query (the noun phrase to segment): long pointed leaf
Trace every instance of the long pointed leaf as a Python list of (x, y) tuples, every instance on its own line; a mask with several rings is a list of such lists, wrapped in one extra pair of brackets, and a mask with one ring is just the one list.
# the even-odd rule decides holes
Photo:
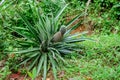
[(39, 51), (41, 49), (39, 48), (33, 48), (31, 49), (25, 50), (14, 52), (15, 53), (26, 53), (30, 52)]
[(67, 37), (63, 38), (66, 39), (71, 39), (79, 37), (84, 34), (87, 34), (88, 32), (89, 31), (85, 31), (81, 33), (76, 33)]
[(40, 56), (36, 56), (34, 60), (32, 60), (32, 62), (29, 67), (29, 70), (31, 70), (35, 64), (35, 63), (39, 62), (37, 61), (39, 57)]
[(91, 40), (93, 39), (85, 38), (79, 38), (75, 39), (71, 39), (67, 40), (69, 39), (65, 40), (63, 41), (67, 43), (72, 43), (81, 42), (87, 40)]
[(57, 78), (57, 71), (55, 67), (56, 67), (55, 61), (51, 55), (52, 54), (48, 54), (49, 57), (52, 65), (52, 67), (54, 78), (56, 80)]
[(38, 68), (37, 72), (37, 76), (38, 75), (41, 69), (42, 65), (44, 61), (44, 55), (42, 55), (39, 60)]
[(44, 68), (43, 75), (43, 80), (46, 80), (47, 72), (47, 54), (45, 52), (44, 57), (44, 66), (43, 64)]
[(22, 33), (18, 30), (12, 29), (14, 28), (6, 27), (9, 29), (15, 32), (16, 32), (25, 38), (35, 42), (37, 42), (31, 38), (30, 37), (25, 35), (25, 34)]
[(78, 23), (68, 30), (67, 31), (65, 34), (68, 34), (73, 30), (79, 27), (82, 22), (81, 20), (79, 23), (78, 21)]
[(66, 5), (59, 10), (55, 18), (55, 21), (57, 21), (62, 13), (68, 5), (67, 3)]
[(28, 21), (22, 13), (17, 10), (16, 11), (19, 16), (20, 16), (27, 26), (26, 26), (32, 34), (36, 40), (37, 41), (41, 42), (39, 39), (38, 34), (34, 27), (29, 23), (31, 22), (28, 22)]
[(66, 61), (60, 56), (60, 52), (58, 50), (54, 48), (49, 48), (55, 51), (57, 53), (55, 55), (59, 58), (64, 62)]
[(71, 50), (63, 49), (59, 49), (60, 52), (64, 54), (68, 54), (73, 52)]
[(77, 16), (67, 23), (66, 26), (67, 28), (71, 25), (82, 16), (86, 15), (83, 13), (78, 15)]
[(26, 63), (28, 61), (33, 57), (29, 57), (31, 58), (28, 58), (23, 61), (19, 64), (16, 66), (19, 66)]

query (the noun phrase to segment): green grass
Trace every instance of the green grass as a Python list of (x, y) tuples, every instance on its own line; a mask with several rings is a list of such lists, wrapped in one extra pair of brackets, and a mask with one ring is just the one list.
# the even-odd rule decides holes
[(63, 78), (60, 78), (60, 80), (70, 79), (70, 78), (74, 80), (91, 80), (89, 79), (96, 80), (120, 80), (119, 77), (120, 79), (120, 67), (119, 63), (120, 59), (120, 36), (117, 34), (113, 34), (109, 35), (94, 35), (89, 37), (93, 37), (96, 41), (97, 42), (87, 41), (86, 41), (82, 43), (85, 47), (84, 51), (83, 51), (85, 55), (86, 56), (81, 56), (77, 57), (77, 55), (75, 58), (74, 54), (71, 58), (73, 59), (70, 59), (66, 58), (67, 62), (68, 60), (69, 65), (65, 66), (65, 68), (63, 69), (65, 72), (65, 74)]

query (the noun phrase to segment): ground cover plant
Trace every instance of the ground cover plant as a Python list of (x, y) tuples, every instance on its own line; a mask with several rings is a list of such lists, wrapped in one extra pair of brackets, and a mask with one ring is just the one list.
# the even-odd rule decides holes
[(66, 69), (65, 67), (63, 70), (65, 73), (63, 78), (62, 76), (60, 80), (66, 80), (68, 79), (79, 80), (83, 79), (81, 80), (100, 80), (104, 79), (109, 80), (119, 80), (120, 74), (120, 68), (119, 64), (120, 58), (119, 59), (120, 55), (120, 44), (119, 46), (120, 41), (119, 40), (120, 36), (116, 34), (104, 35), (100, 35), (100, 34), (98, 35), (92, 35), (92, 39), (93, 38), (98, 41), (94, 42), (88, 41), (86, 41), (81, 44), (84, 44), (85, 48), (83, 51), (83, 52), (87, 54), (86, 55), (81, 57), (76, 54), (71, 57), (73, 59), (69, 60), (70, 56), (65, 56), (67, 57), (66, 60), (70, 65), (69, 64)]

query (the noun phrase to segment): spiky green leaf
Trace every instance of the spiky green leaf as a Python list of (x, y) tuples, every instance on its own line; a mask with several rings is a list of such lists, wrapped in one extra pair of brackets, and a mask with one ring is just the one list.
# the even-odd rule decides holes
[(46, 80), (47, 70), (47, 54), (45, 52), (44, 57), (44, 61), (43, 68), (44, 66), (43, 73), (43, 80)]

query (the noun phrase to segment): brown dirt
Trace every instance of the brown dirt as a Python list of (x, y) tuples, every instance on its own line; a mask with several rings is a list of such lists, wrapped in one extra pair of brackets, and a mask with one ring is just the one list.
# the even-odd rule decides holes
[[(7, 76), (5, 80), (33, 80), (26, 74), (27, 75), (23, 74), (22, 74), (19, 72), (15, 73), (11, 73), (11, 74)], [(53, 71), (49, 71), (49, 74), (48, 72), (46, 80), (54, 80), (54, 78), (52, 72)], [(42, 75), (38, 76), (35, 80), (42, 80), (42, 76), (40, 76)]]
[[(86, 31), (88, 31), (87, 35), (91, 35), (93, 32), (93, 28), (94, 22), (89, 19), (91, 18), (87, 17), (88, 22), (87, 20), (85, 25), (84, 23), (83, 25), (83, 23), (77, 28), (70, 33), (73, 34), (80, 32), (79, 33)], [(74, 16), (70, 16), (66, 17), (66, 22), (68, 22), (76, 16), (77, 15), (72, 15)], [(77, 20), (70, 26), (68, 27), (70, 28), (81, 20), (84, 20), (84, 18), (80, 18)]]

